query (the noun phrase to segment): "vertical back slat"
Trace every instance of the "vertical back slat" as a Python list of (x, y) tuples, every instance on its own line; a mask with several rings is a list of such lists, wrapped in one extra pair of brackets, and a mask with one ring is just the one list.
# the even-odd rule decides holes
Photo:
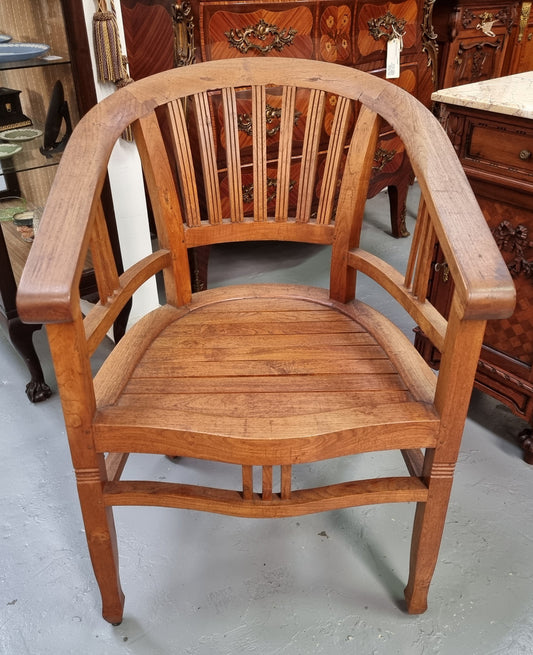
[(351, 115), (351, 102), (346, 98), (338, 96), (336, 105), (334, 118), (331, 129), (331, 136), (326, 158), (324, 172), (321, 180), (320, 197), (317, 215), (317, 223), (322, 224), (328, 224), (331, 220), (337, 190), (339, 169), (344, 149), (347, 132)]
[(310, 93), (303, 147), (302, 153), (301, 166), (298, 189), (298, 197), (296, 213), (296, 220), (308, 223), (311, 213), (314, 194), (318, 154), (323, 122), (325, 102), (325, 92), (313, 89)]
[(230, 217), (232, 222), (241, 222), (244, 218), (242, 190), (242, 181), (240, 152), (235, 91), (233, 88), (224, 88), (222, 91), (222, 97), (224, 113), (224, 126), (226, 146), (226, 157), (229, 201), (230, 207)]
[(91, 239), (90, 247), (99, 296), (101, 304), (105, 305), (119, 285), (119, 277), (115, 262), (107, 228), (104, 211), (101, 200), (99, 200), (96, 207), (94, 224)]
[(417, 259), (413, 283), (413, 293), (419, 300), (424, 301), (427, 296), (428, 287), (434, 248), (436, 240), (436, 235), (426, 206), (423, 211), (424, 217), (421, 233)]
[(216, 224), (222, 222), (222, 214), (217, 162), (216, 151), (211, 116), (208, 98), (208, 94), (204, 92), (195, 95), (193, 98), (198, 136), (198, 144), (202, 166), (204, 190), (206, 203), (207, 215), (210, 224)]
[(423, 235), (426, 229), (429, 216), (427, 210), (424, 197), (421, 196), (419, 205), (417, 218), (408, 260), (405, 275), (404, 283), (406, 288), (410, 288), (413, 283), (414, 275), (416, 268), (416, 263), (418, 256), (421, 242), (423, 241)]
[(332, 298), (341, 302), (347, 302), (354, 297), (356, 276), (355, 271), (346, 265), (346, 254), (348, 250), (358, 247), (369, 183), (371, 175), (380, 124), (380, 117), (363, 104), (360, 109), (357, 121), (352, 135), (342, 178), (335, 220), (335, 239), (333, 244), (330, 283), (330, 293)]
[(186, 118), (182, 102), (178, 100), (168, 104), (168, 111), (172, 134), (172, 138), (181, 189), (182, 201), (187, 226), (197, 226), (201, 224), (201, 218), (194, 165), (188, 132)]
[(276, 198), (275, 221), (286, 221), (288, 216), (290, 185), (290, 179), (294, 120), (296, 97), (296, 87), (283, 87), (282, 98), (282, 110), (280, 122), (280, 130), (278, 156)]
[(157, 231), (160, 247), (168, 249), (176, 255), (172, 259), (172, 268), (163, 269), (166, 297), (168, 304), (181, 305), (189, 302), (192, 294), (187, 249), (185, 245), (183, 219), (174, 176), (171, 168), (157, 116), (153, 112), (137, 120), (133, 125), (136, 144), (140, 155)]
[(264, 85), (254, 85), (252, 88), (252, 102), (253, 174), (254, 221), (265, 221), (267, 217), (267, 155), (266, 140), (267, 136), (266, 113), (266, 94)]

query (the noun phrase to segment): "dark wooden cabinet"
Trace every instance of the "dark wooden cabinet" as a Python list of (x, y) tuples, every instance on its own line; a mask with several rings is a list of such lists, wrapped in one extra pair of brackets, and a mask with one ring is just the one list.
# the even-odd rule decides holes
[[(510, 319), (488, 322), (476, 378), (476, 386), (504, 403), (517, 415), (533, 424), (533, 119), (533, 72), (519, 75), (520, 81), (509, 82), (509, 77), (491, 81), (492, 92), (487, 96), (494, 101), (490, 110), (480, 108), (481, 104), (475, 102), (475, 92), (461, 98), (460, 104), (440, 101), (437, 106), (440, 118), (455, 148), (489, 225), (515, 282), (517, 293), (517, 305), (513, 315)], [(447, 266), (437, 245), (428, 297), (443, 314), (447, 313), (451, 295), (451, 282), (447, 275)], [(418, 349), (428, 361), (438, 368), (439, 354), (426, 337), (420, 333), (416, 336)], [(527, 460), (533, 464), (533, 444), (529, 438), (523, 442)], [(465, 103), (479, 106), (460, 106)]]
[[(122, 0), (121, 4), (131, 76), (135, 79), (177, 65), (222, 58), (269, 56), (305, 58), (339, 63), (386, 77), (387, 42), (395, 35), (401, 35), (403, 43), (398, 77), (389, 81), (403, 87), (429, 106), (434, 85), (436, 50), (431, 21), (432, 1), (399, 0), (394, 2), (379, 0), (373, 2), (353, 0), (341, 3), (329, 0), (297, 0), (237, 2), (216, 0), (174, 3), (169, 0)], [(390, 195), (392, 232), (396, 236), (405, 236), (405, 202), (412, 175), (411, 167), (400, 140), (391, 130), (384, 127), (376, 153), (374, 172), (369, 192), (370, 197), (387, 187)], [(272, 108), (273, 130), (276, 124), (275, 100)], [(329, 117), (327, 111), (323, 127), (327, 131)]]
[(435, 4), (433, 12), (433, 23), (439, 49), (438, 56), (438, 85), (439, 89), (490, 79), (507, 74), (507, 61), (512, 49), (511, 34), (517, 23), (519, 2), (506, 0), (438, 0)]

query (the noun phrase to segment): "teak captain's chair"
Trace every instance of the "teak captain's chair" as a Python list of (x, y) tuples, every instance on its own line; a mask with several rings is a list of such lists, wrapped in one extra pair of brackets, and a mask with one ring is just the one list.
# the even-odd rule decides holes
[[(152, 505), (193, 509), (245, 517), (284, 517), (373, 503), (416, 502), (409, 577), (405, 593), (409, 613), (425, 611), (428, 589), (437, 558), (454, 472), (486, 320), (508, 316), (514, 308), (514, 286), (454, 152), (439, 123), (417, 100), (391, 83), (343, 66), (292, 59), (242, 59), (199, 64), (162, 73), (127, 86), (100, 103), (79, 122), (64, 153), (18, 292), (19, 313), (24, 320), (47, 324), (92, 562), (103, 600), (103, 617), (115, 624), (123, 619), (113, 505)], [(249, 240), (306, 242), (331, 245), (330, 289), (284, 284), (241, 285), (192, 293), (187, 249), (207, 244)], [(421, 189), (422, 200), (406, 270), (401, 273), (359, 246), (363, 212), (379, 127), (382, 118), (402, 137)], [(111, 149), (128, 124), (132, 124), (157, 225), (158, 249), (119, 276), (114, 265), (99, 197)], [(241, 465), (243, 486), (234, 490), (156, 481), (120, 480), (129, 452), (191, 457)], [(315, 488), (292, 489), (291, 466), (370, 451), (401, 450), (407, 467), (398, 477), (362, 479)], [(443, 354), (438, 376), (427, 366), (402, 331), (374, 309), (355, 298), (356, 276), (363, 273), (379, 283), (411, 316)], [(89, 360), (135, 289), (162, 270), (167, 303), (138, 321), (114, 348), (93, 379)], [(447, 319), (425, 299), (435, 241), (439, 240), (456, 289)], [(90, 249), (102, 301), (83, 319), (77, 282)], [(279, 133), (267, 138), (266, 103), (271, 99), (281, 111)], [(239, 130), (243, 102), (247, 108), (252, 137)], [(262, 490), (253, 489), (253, 467), (262, 467)], [(253, 182), (253, 199), (242, 200), (245, 177)], [(281, 468), (280, 486), (273, 485), (273, 467)]]

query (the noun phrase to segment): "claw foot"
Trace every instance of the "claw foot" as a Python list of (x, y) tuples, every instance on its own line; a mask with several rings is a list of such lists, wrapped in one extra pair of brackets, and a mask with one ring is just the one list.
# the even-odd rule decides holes
[(40, 402), (45, 400), (51, 396), (52, 392), (48, 385), (42, 381), (35, 381), (31, 380), (26, 386), (26, 394), (29, 400), (34, 403)]

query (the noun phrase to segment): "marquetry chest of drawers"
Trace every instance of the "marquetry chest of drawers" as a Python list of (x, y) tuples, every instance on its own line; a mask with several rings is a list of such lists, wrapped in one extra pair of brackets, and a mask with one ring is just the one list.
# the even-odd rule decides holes
[[(214, 59), (241, 57), (298, 57), (339, 63), (386, 77), (387, 41), (399, 36), (402, 46), (398, 74), (391, 82), (400, 85), (429, 106), (434, 84), (436, 52), (435, 38), (431, 25), (432, 0), (424, 2), (413, 0), (344, 0), (254, 0), (245, 3), (232, 0), (205, 0), (176, 3), (169, 0), (121, 0), (131, 74), (134, 79), (167, 67)], [(400, 139), (385, 125), (376, 152), (374, 172), (369, 197), (388, 187), (391, 205), (392, 232), (397, 236), (405, 236), (405, 200), (413, 175)], [(274, 98), (270, 107), (270, 138), (275, 138), (278, 119)], [(160, 28), (153, 29), (158, 20)]]

